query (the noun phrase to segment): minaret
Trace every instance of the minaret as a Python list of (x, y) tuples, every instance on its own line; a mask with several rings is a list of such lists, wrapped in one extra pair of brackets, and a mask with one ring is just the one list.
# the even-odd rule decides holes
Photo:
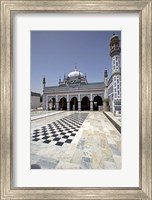
[(113, 86), (113, 90), (112, 107), (113, 113), (121, 113), (121, 60), (120, 55), (121, 49), (119, 45), (120, 40), (119, 39), (118, 35), (113, 34), (113, 35), (110, 40), (110, 54), (112, 62), (112, 74)]
[(105, 86), (104, 95), (103, 107), (103, 111), (109, 111), (110, 110), (109, 106), (108, 93), (108, 73), (106, 68), (104, 71), (104, 82)]
[(45, 88), (45, 86), (46, 82), (45, 77), (43, 77), (43, 88)]
[(46, 106), (46, 98), (45, 91), (45, 87), (46, 81), (44, 76), (43, 78), (43, 109), (46, 110), (47, 109)]
[(108, 99), (108, 73), (106, 68), (104, 71), (104, 82), (105, 86), (104, 99)]

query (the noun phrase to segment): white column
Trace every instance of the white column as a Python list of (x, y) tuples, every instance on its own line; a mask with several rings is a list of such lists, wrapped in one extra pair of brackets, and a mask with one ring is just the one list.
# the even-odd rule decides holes
[(58, 95), (56, 95), (56, 100), (58, 103)]
[(93, 111), (93, 96), (91, 92), (90, 97), (90, 111)]
[(60, 110), (59, 109), (59, 104), (58, 99), (58, 95), (56, 95), (56, 111)]
[(69, 94), (67, 94), (67, 102), (69, 102)]
[(91, 92), (90, 97), (90, 101), (93, 101), (93, 96)]
[(59, 109), (59, 102), (56, 102), (56, 111), (60, 110)]
[(43, 109), (46, 110), (46, 96), (47, 95), (43, 94)]
[(70, 103), (71, 102), (67, 101), (67, 111), (70, 111)]
[(107, 99), (108, 99), (108, 88), (109, 87), (105, 86), (104, 96), (104, 100)]
[(81, 101), (78, 101), (78, 110), (81, 111)]
[(114, 99), (112, 102), (112, 112), (114, 113), (115, 112), (115, 108)]
[(93, 101), (90, 101), (90, 111), (93, 111)]
[(78, 94), (78, 111), (81, 111), (81, 101), (80, 94)]
[(50, 110), (48, 108), (48, 96), (46, 94), (46, 97), (45, 100), (46, 98), (45, 105), (46, 110)]
[(80, 96), (80, 94), (78, 94), (78, 101), (81, 101)]

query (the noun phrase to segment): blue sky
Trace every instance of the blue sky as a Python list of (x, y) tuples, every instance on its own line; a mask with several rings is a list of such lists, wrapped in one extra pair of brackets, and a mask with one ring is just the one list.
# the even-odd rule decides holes
[(45, 75), (46, 81), (46, 86), (51, 86), (58, 85), (59, 77), (63, 80), (64, 74), (67, 74), (75, 69), (74, 66), (77, 65), (77, 70), (81, 71), (82, 73), (86, 74), (88, 82), (99, 82), (103, 81), (104, 75), (104, 70), (106, 67), (110, 78), (111, 72), (111, 58), (109, 55), (109, 44), (110, 38), (113, 34), (113, 32), (121, 37), (121, 31), (31, 31), (31, 91), (41, 93), (42, 95), (42, 89), (43, 87), (42, 80)]

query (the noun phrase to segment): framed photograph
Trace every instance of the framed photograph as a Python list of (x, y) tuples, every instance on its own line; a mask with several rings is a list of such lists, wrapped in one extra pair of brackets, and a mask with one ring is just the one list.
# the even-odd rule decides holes
[(152, 111), (151, 102), (152, 80), (151, 51), (152, 47), (151, 34), (151, 25), (152, 21), (150, 0), (134, 1), (62, 1), (32, 1), (28, 0), (6, 1), (1, 0), (1, 127), (1, 199), (148, 199), (152, 199), (151, 192), (151, 120)]
[[(31, 31), (31, 89), (31, 122), (31, 169), (121, 169), (121, 60), (120, 62), (121, 54), (121, 31), (95, 31), (73, 30), (71, 31)], [(75, 58), (82, 66), (77, 65), (68, 67), (67, 63), (71, 64)], [(40, 96), (43, 96), (43, 103), (40, 102)], [(42, 77), (45, 70), (47, 74), (45, 77)], [(101, 65), (111, 66), (105, 68)], [(60, 74), (64, 75), (56, 79)], [(45, 65), (39, 64), (47, 62)], [(112, 128), (111, 123), (115, 126)], [(82, 15), (81, 19), (85, 18)]]

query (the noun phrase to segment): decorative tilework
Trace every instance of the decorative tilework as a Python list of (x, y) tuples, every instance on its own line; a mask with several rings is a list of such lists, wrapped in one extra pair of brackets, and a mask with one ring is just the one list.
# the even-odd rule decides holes
[(34, 141), (36, 142), (40, 140), (44, 143), (47, 144), (53, 143), (55, 145), (61, 146), (65, 144), (65, 143), (70, 144), (75, 136), (78, 132), (81, 126), (86, 118), (88, 114), (88, 113), (75, 113), (68, 116), (51, 123), (50, 123), (45, 126), (43, 126), (39, 129), (34, 130), (32, 133), (32, 141)]

